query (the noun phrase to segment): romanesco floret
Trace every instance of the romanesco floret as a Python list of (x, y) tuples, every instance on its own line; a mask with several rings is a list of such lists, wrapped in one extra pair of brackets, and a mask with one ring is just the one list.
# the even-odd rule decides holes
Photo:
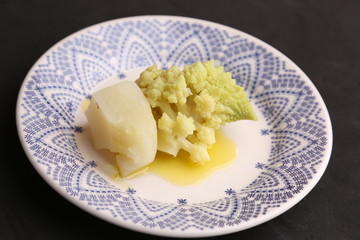
[(231, 73), (225, 72), (223, 67), (215, 67), (213, 59), (205, 63), (198, 62), (191, 65), (187, 66), (182, 70), (174, 66), (166, 70), (160, 70), (155, 65), (146, 69), (140, 76), (136, 82), (143, 92), (151, 106), (158, 128), (158, 150), (176, 156), (179, 150), (182, 149), (188, 152), (192, 161), (201, 164), (210, 159), (207, 151), (215, 142), (215, 130), (219, 128), (226, 123), (244, 119), (256, 121), (257, 117), (243, 88), (236, 84), (236, 81), (231, 77)]

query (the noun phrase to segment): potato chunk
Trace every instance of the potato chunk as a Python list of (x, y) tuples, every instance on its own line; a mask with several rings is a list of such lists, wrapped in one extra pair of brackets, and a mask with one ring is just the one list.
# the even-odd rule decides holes
[(88, 108), (85, 113), (91, 129), (93, 141), (96, 149), (107, 149), (112, 152), (117, 153), (117, 162), (120, 172), (123, 177), (149, 164), (154, 160), (157, 149), (157, 129), (156, 122), (152, 114), (150, 106), (148, 102), (140, 89), (134, 82), (125, 81), (95, 92), (93, 95)]

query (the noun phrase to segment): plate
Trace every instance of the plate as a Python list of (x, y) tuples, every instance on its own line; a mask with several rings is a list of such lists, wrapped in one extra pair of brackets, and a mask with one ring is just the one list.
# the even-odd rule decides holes
[[(221, 235), (243, 230), (265, 222), (281, 214), (299, 202), (317, 183), (326, 169), (332, 149), (332, 131), (330, 119), (325, 105), (319, 93), (307, 76), (289, 59), (271, 46), (241, 31), (222, 25), (198, 19), (170, 16), (141, 16), (114, 20), (94, 25), (71, 35), (50, 48), (34, 65), (25, 78), (19, 93), (17, 105), (17, 123), (20, 140), (30, 161), (45, 181), (64, 197), (82, 209), (102, 219), (125, 228), (154, 235), (173, 237), (200, 237)], [(238, 157), (231, 166), (216, 172), (199, 183), (183, 187), (174, 185), (152, 174), (126, 180), (112, 178), (113, 168), (91, 145), (86, 120), (81, 106), (85, 99), (89, 99), (94, 91), (114, 82), (126, 80), (136, 80), (139, 73), (147, 67), (155, 64), (164, 69), (174, 65), (181, 67), (199, 61), (206, 61), (212, 59), (230, 72), (239, 85), (244, 87), (259, 117), (257, 122), (241, 121), (224, 126), (224, 133), (238, 145)]]

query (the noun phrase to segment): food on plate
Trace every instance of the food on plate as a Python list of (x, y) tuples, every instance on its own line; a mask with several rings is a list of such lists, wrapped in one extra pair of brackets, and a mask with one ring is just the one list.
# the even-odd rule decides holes
[(238, 85), (229, 72), (224, 72), (224, 67), (215, 67), (213, 60), (203, 63), (199, 62), (184, 67), (182, 70), (174, 65), (167, 70), (158, 69), (156, 65), (150, 67), (145, 70), (136, 81), (151, 106), (154, 117), (157, 123), (158, 139), (157, 150), (176, 156), (181, 148), (190, 154), (190, 159), (194, 162), (200, 164), (210, 160), (208, 150), (215, 142), (215, 130), (219, 128), (226, 123), (233, 122), (239, 120), (257, 120), (257, 116), (253, 109), (244, 89)]
[(236, 143), (232, 141), (232, 139), (225, 135), (222, 129), (220, 129), (215, 131), (216, 143), (207, 150), (211, 159), (200, 166), (189, 159), (189, 154), (181, 149), (177, 155), (178, 156), (172, 156), (166, 153), (158, 151), (153, 162), (146, 168), (146, 173), (151, 173), (164, 179), (168, 182), (180, 186), (187, 186), (200, 183), (215, 172), (226, 168), (235, 162), (238, 153)]
[(147, 165), (153, 161), (157, 150), (157, 127), (151, 109), (147, 100), (140, 89), (134, 82), (128, 81), (124, 81), (98, 91), (93, 94), (89, 105), (85, 113), (91, 129), (92, 137), (95, 148), (100, 149), (107, 149), (112, 152), (117, 154), (116, 161), (121, 175), (125, 176)]
[(154, 161), (157, 151), (176, 157), (179, 152), (186, 152), (191, 162), (197, 165), (201, 165), (210, 160), (209, 150), (216, 142), (215, 132), (224, 124), (240, 120), (257, 120), (257, 117), (243, 88), (238, 85), (229, 72), (224, 72), (224, 67), (215, 67), (213, 60), (204, 63), (199, 62), (186, 66), (182, 69), (172, 65), (168, 70), (158, 69), (156, 65), (150, 67), (143, 71), (135, 82), (124, 81), (98, 91), (94, 93), (85, 114), (88, 120), (92, 133), (94, 145), (98, 149), (106, 149), (117, 154), (116, 159), (121, 176), (125, 177), (146, 166)]

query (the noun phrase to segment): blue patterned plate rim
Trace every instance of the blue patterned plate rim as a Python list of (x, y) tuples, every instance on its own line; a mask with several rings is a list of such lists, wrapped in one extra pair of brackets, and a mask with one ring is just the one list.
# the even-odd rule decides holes
[[(332, 130), (330, 118), (324, 102), (316, 88), (303, 71), (284, 55), (264, 42), (246, 33), (220, 24), (198, 19), (176, 16), (138, 16), (112, 20), (91, 26), (72, 34), (54, 45), (34, 64), (25, 78), (18, 95), (16, 116), (19, 138), (29, 160), (46, 182), (62, 196), (80, 208), (106, 221), (132, 230), (156, 235), (174, 237), (203, 237), (221, 235), (243, 230), (264, 223), (288, 210), (306, 196), (318, 182), (325, 171), (330, 158), (332, 146)], [(226, 66), (226, 70), (233, 71), (233, 76), (249, 93), (250, 98), (255, 102), (268, 127), (261, 129), (260, 134), (271, 139), (271, 147), (268, 162), (257, 162), (255, 168), (262, 171), (257, 178), (246, 187), (240, 190), (229, 188), (224, 189), (225, 197), (218, 200), (190, 204), (186, 198), (179, 198), (176, 203), (164, 203), (138, 197), (136, 189), (130, 188), (120, 190), (105, 181), (96, 171), (97, 162), (84, 159), (76, 143), (76, 134), (82, 134), (82, 127), (74, 125), (77, 108), (74, 103), (78, 104), (90, 94), (95, 85), (104, 80), (107, 74), (116, 74), (121, 78), (132, 68), (147, 66), (151, 63), (156, 63), (165, 68), (171, 65), (183, 65), (199, 60), (204, 61), (211, 58)], [(127, 49), (119, 51), (126, 57), (126, 61), (113, 54), (121, 41), (134, 43)], [(164, 38), (162, 44), (158, 44), (159, 40), (146, 29), (151, 29)], [(86, 62), (82, 67), (92, 69), (81, 72), (77, 67), (77, 61)], [(137, 209), (133, 210), (124, 209), (129, 205)], [(65, 182), (63, 176), (67, 176), (70, 182)], [(151, 54), (144, 46), (151, 48)], [(111, 59), (107, 63), (104, 58)], [(177, 47), (171, 48), (176, 43)]]

